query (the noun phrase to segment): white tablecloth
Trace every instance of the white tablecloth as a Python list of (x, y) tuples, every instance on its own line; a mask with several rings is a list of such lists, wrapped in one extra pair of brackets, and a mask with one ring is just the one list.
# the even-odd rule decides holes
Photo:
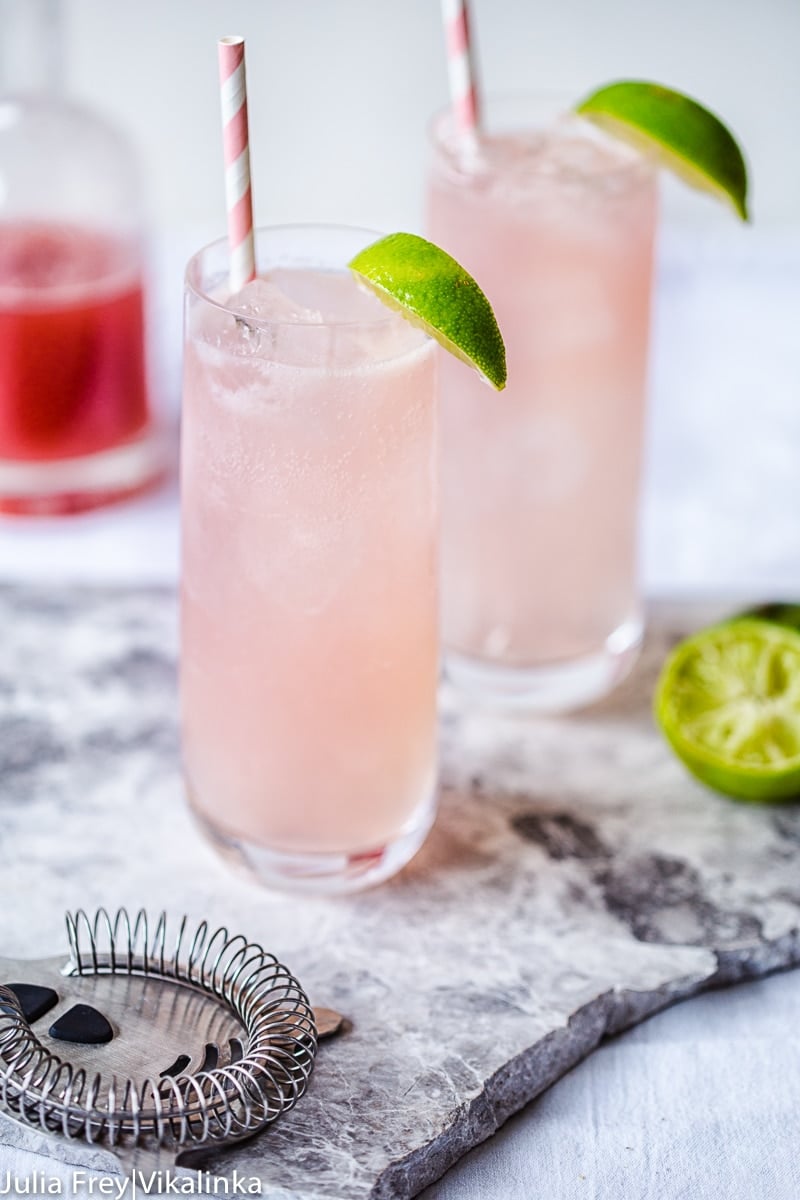
[[(800, 595), (800, 235), (776, 231), (760, 234), (736, 229), (725, 233), (668, 235), (663, 246), (655, 330), (649, 451), (643, 510), (643, 574), (650, 593)], [(757, 1200), (799, 1200), (800, 1158), (796, 1148), (800, 1091), (800, 975), (787, 975), (695, 999), (608, 1043), (427, 1193), (427, 1200), (714, 1200), (724, 1196)], [(116, 509), (62, 521), (6, 521), (0, 524), (0, 578), (68, 580), (168, 581), (176, 579), (178, 546), (177, 491), (174, 482), (154, 494)], [(187, 239), (172, 238), (161, 249), (153, 329), (159, 391), (166, 410), (176, 415), (179, 371), (180, 269)], [(0, 1159), (0, 1186), (9, 1167), (23, 1178), (44, 1162), (21, 1154), (13, 1164)]]
[(701, 996), (659, 1016), (607, 1043), (423, 1194), (423, 1200), (768, 1200), (796, 1200), (800, 1195), (800, 1158), (796, 1149), (800, 1106), (800, 973), (795, 972)]

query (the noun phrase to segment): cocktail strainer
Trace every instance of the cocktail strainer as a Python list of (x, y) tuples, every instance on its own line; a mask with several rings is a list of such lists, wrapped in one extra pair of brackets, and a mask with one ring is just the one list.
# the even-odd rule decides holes
[(173, 934), (163, 913), (152, 923), (143, 909), (133, 918), (122, 908), (113, 919), (101, 908), (91, 920), (83, 910), (66, 918), (70, 956), (33, 961), (0, 959), (0, 1084), (0, 1109), (16, 1120), (63, 1139), (78, 1140), (114, 1154), (125, 1169), (162, 1170), (171, 1166), (194, 1167), (205, 1152), (253, 1135), (291, 1108), (305, 1092), (315, 1060), (318, 1036), (337, 1030), (342, 1020), (328, 1010), (313, 1011), (300, 984), (275, 957), (242, 936), (231, 936), (224, 927), (212, 932), (205, 920), (193, 927), (184, 917)]

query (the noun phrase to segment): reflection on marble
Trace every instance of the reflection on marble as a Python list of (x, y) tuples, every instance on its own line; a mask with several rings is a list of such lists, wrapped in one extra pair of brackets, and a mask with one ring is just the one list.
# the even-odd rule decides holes
[[(397, 879), (372, 892), (331, 902), (273, 896), (228, 873), (203, 843), (186, 813), (181, 792), (175, 687), (175, 601), (170, 591), (0, 589), (4, 642), (0, 671), (0, 857), (3, 885), (2, 954), (47, 955), (63, 947), (62, 914), (69, 908), (125, 905), (205, 916), (264, 943), (294, 970), (316, 1002), (338, 1009), (352, 1020), (352, 1032), (322, 1047), (309, 1094), (267, 1134), (208, 1161), (217, 1173), (259, 1176), (267, 1196), (313, 1198), (411, 1197), (599, 1044), (600, 1040), (699, 990), (800, 962), (800, 810), (733, 805), (689, 780), (653, 730), (648, 703), (655, 672), (676, 630), (666, 622), (655, 623), (643, 662), (632, 680), (607, 702), (578, 717), (509, 722), (462, 712), (445, 695), (443, 723), (443, 805), (435, 830), (420, 855)], [(2, 1120), (0, 1146), (42, 1147), (42, 1139)], [(93, 1162), (93, 1152), (74, 1145), (59, 1153), (69, 1161)]]

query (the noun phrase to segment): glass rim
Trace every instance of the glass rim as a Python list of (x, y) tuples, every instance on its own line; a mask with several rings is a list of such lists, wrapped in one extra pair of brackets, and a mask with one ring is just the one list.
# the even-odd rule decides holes
[[(518, 88), (481, 92), (478, 102), (491, 106), (499, 104), (565, 102), (565, 115), (569, 110), (569, 105), (574, 102), (573, 93), (567, 88)], [(432, 133), (441, 120), (453, 113), (453, 103), (449, 101), (440, 105), (430, 113), (427, 122), (428, 133)]]
[[(199, 269), (204, 256), (217, 249), (228, 246), (228, 236), (223, 235), (204, 245), (189, 257), (184, 273), (184, 290), (200, 301), (229, 316), (237, 317), (249, 326), (261, 329), (278, 328), (349, 329), (381, 327), (397, 319), (398, 314), (387, 307), (384, 313), (368, 319), (340, 320), (325, 319), (318, 321), (252, 316), (239, 312), (227, 303), (212, 296), (191, 277), (193, 269)], [(317, 232), (323, 234), (348, 234), (365, 235), (365, 246), (385, 236), (379, 231), (366, 227), (324, 222), (290, 222), (271, 225), (255, 226), (253, 232), (257, 247), (259, 234), (289, 234)], [(345, 262), (340, 269), (345, 272), (348, 266)]]
[[(530, 121), (519, 129), (533, 130), (551, 125), (556, 121), (568, 118), (574, 120), (576, 127), (584, 128), (607, 144), (629, 152), (630, 158), (621, 157), (605, 174), (620, 176), (634, 175), (653, 176), (657, 174), (657, 168), (647, 158), (605, 132), (571, 109), (576, 102), (573, 92), (564, 88), (536, 88), (532, 89), (514, 89), (496, 92), (489, 91), (484, 96), (488, 106), (534, 105), (552, 103), (553, 109), (549, 119), (536, 120), (535, 111)], [(438, 108), (429, 116), (426, 126), (427, 142), (437, 154), (447, 154), (442, 128), (447, 120), (453, 116), (452, 102)], [(479, 128), (477, 132), (478, 146), (486, 137)], [(509, 127), (498, 132), (512, 132)], [(563, 109), (556, 107), (563, 103)]]

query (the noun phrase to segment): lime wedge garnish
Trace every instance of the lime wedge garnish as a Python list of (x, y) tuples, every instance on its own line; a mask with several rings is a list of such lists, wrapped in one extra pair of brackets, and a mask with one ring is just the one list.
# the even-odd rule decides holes
[(741, 218), (747, 221), (747, 167), (741, 150), (736, 140), (720, 119), (696, 101), (681, 93), (651, 82), (641, 81), (619, 81), (603, 87), (582, 100), (576, 107), (576, 111), (611, 134), (644, 151), (693, 186), (721, 197), (730, 203)]
[(770, 801), (800, 796), (800, 633), (793, 629), (754, 618), (738, 618), (706, 630), (682, 642), (669, 656), (660, 676), (655, 699), (655, 716), (670, 744), (689, 770), (708, 786), (736, 798), (753, 801)]
[(349, 264), (350, 269), (384, 302), (427, 333), (458, 358), (477, 369), (496, 390), (502, 390), (506, 383), (506, 360), (504, 343), (489, 301), (473, 278), (447, 253), (429, 241), (410, 233), (396, 233), (383, 238), (360, 251)]

